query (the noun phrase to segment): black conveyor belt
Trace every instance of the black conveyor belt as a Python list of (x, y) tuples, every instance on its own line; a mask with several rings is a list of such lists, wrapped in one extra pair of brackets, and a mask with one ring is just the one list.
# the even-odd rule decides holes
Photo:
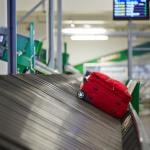
[(29, 150), (27, 149), (40, 150), (61, 150), (65, 149), (70, 150), (122, 150), (122, 144), (121, 125), (120, 121), (98, 110), (89, 104), (76, 98), (76, 93), (79, 88), (80, 82), (74, 78), (63, 75), (57, 75), (59, 74), (47, 76), (41, 75), (12, 76), (0, 76), (0, 149), (10, 149), (14, 150), (21, 149)]

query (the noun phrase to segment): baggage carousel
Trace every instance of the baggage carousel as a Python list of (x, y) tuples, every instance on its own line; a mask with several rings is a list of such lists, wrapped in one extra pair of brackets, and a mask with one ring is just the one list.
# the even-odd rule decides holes
[(89, 104), (77, 98), (76, 95), (80, 85), (80, 81), (76, 77), (57, 74), (50, 75), (39, 75), (5, 76), (0, 76), (0, 149), (9, 150), (122, 150), (146, 150), (141, 143), (139, 136), (136, 119), (133, 117), (134, 115), (130, 109), (122, 120), (118, 120), (95, 108)]

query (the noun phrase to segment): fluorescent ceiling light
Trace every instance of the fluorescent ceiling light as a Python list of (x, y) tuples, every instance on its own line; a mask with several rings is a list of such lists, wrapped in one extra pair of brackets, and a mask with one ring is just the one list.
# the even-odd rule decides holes
[(75, 26), (76, 25), (72, 23), (70, 24), (71, 28), (74, 28)]
[(95, 24), (104, 24), (107, 22), (100, 20), (65, 20), (64, 19), (63, 24), (71, 24), (73, 22), (75, 24), (92, 24), (90, 25)]
[(87, 24), (86, 25), (85, 23), (84, 28), (91, 28), (91, 25)]
[(108, 31), (104, 28), (66, 28), (62, 30), (63, 33), (67, 35), (95, 35), (104, 34)]
[(85, 41), (90, 41), (90, 40), (94, 41), (101, 40), (108, 40), (108, 36), (105, 36), (101, 35), (103, 36), (97, 35), (73, 35), (72, 37), (71, 35), (71, 40)]

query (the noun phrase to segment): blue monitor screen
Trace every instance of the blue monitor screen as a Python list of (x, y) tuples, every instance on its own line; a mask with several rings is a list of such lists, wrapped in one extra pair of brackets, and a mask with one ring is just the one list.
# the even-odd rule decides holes
[(149, 0), (113, 0), (113, 16), (114, 20), (131, 20), (133, 19), (138, 20), (149, 19)]

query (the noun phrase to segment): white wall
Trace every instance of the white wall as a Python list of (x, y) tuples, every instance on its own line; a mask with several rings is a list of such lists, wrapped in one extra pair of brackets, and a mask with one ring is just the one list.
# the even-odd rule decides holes
[[(7, 0), (0, 0), (0, 27), (6, 27), (7, 25)], [(0, 75), (5, 74), (7, 74), (7, 63), (4, 62), (0, 60)]]
[[(70, 55), (70, 63), (74, 65), (84, 62), (88, 60), (89, 60), (102, 56), (107, 55), (114, 52), (122, 50), (127, 48), (127, 38), (109, 38), (109, 40), (107, 41), (71, 41), (69, 37), (66, 37), (65, 40), (67, 42), (68, 46), (68, 52)], [(134, 43), (134, 45), (137, 45), (142, 43), (148, 40), (149, 39), (137, 39)]]
[(3, 27), (1, 26), (6, 27), (7, 25), (7, 0), (0, 0), (0, 27)]
[(0, 75), (4, 75), (8, 74), (8, 64), (7, 66), (8, 63), (0, 60)]

